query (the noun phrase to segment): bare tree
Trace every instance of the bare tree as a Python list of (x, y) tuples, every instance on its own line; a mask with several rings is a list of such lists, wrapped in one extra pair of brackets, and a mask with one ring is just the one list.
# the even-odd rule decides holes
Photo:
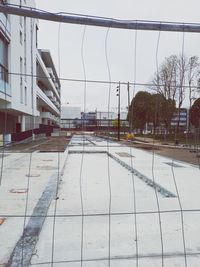
[(185, 82), (187, 71), (188, 63), (187, 65), (187, 60), (186, 56), (182, 54), (182, 55), (179, 56), (177, 62), (177, 70), (176, 74), (177, 86), (177, 94), (176, 98), (178, 109), (178, 114), (177, 129), (177, 133), (179, 132), (180, 118), (180, 111), (184, 100), (186, 95), (185, 88)]
[[(198, 86), (199, 68), (199, 59), (197, 56), (193, 56), (189, 58), (188, 63), (188, 68), (187, 75), (188, 85), (189, 105), (189, 109), (190, 111), (193, 103), (193, 101), (194, 101), (198, 91)], [(190, 121), (189, 119), (188, 125), (188, 129), (190, 132)]]
[(197, 56), (190, 57), (189, 59), (183, 54), (178, 56), (176, 55), (172, 55), (164, 60), (155, 76), (154, 75), (153, 84), (154, 84), (152, 89), (158, 93), (164, 96), (167, 100), (176, 101), (177, 107), (177, 113), (178, 117), (177, 126), (177, 133), (179, 130), (180, 118), (180, 114), (181, 108), (186, 97), (186, 88), (185, 86), (187, 82), (189, 88), (188, 92), (190, 107), (191, 107), (193, 101), (196, 95), (200, 90), (200, 86), (195, 86), (200, 83), (200, 73), (199, 68), (200, 64)]
[(189, 94), (189, 107), (190, 109), (192, 105), (196, 95), (197, 91), (197, 84), (199, 73), (199, 58), (197, 56), (193, 56), (189, 58), (188, 63), (188, 70), (187, 74)]
[(153, 80), (153, 83), (154, 85), (152, 89), (158, 93), (162, 95), (167, 99), (175, 100), (177, 92), (176, 81), (176, 75), (177, 63), (178, 59), (176, 55), (173, 55), (168, 58), (165, 59), (165, 60), (160, 67)]

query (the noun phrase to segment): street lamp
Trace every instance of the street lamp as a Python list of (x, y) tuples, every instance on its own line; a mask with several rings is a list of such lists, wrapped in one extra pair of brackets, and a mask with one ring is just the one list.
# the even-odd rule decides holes
[(117, 92), (116, 96), (118, 96), (118, 141), (120, 141), (120, 83), (119, 81), (119, 85), (118, 85), (116, 90)]

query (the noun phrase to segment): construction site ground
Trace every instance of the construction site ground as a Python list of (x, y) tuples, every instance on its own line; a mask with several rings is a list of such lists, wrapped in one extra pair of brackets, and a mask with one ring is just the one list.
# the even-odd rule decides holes
[(133, 142), (133, 146), (137, 148), (140, 148), (144, 150), (148, 150), (159, 155), (171, 158), (173, 160), (178, 160), (192, 164), (200, 166), (200, 151), (198, 147), (194, 146), (187, 147), (182, 145), (166, 144), (161, 143), (163, 142), (156, 141), (150, 138), (145, 138), (145, 140), (142, 138), (138, 138)]
[[(118, 142), (88, 134), (76, 134), (71, 137), (66, 133), (59, 133), (63, 136), (44, 137), (39, 140), (9, 145), (1, 152), (0, 221), (0, 266), (7, 266), (76, 267), (83, 263), (85, 267), (97, 266), (102, 267), (107, 266), (126, 267), (138, 265), (146, 267), (161, 267), (164, 261), (165, 267), (200, 266), (200, 249), (199, 234), (200, 217), (199, 208), (200, 198), (199, 167), (191, 164), (184, 163), (183, 155), (191, 157), (191, 163), (195, 164), (198, 153), (194, 153), (193, 148), (186, 148), (179, 146), (165, 145), (149, 140), (136, 140), (132, 141), (122, 140)], [(173, 150), (173, 155), (170, 159), (157, 153), (166, 153), (170, 157), (169, 150)], [(179, 157), (177, 162), (174, 155)]]
[(6, 146), (5, 150), (8, 152), (33, 152), (37, 151), (44, 152), (64, 152), (70, 140), (70, 138), (66, 136), (53, 136), (48, 137), (43, 137), (39, 139), (34, 140), (30, 140), (22, 142), (14, 143), (8, 146)]
[[(171, 158), (171, 159), (183, 161), (192, 164), (200, 166), (200, 151), (194, 147), (177, 146), (170, 144), (165, 145), (158, 141), (154, 141), (153, 139), (149, 138), (137, 138), (133, 141), (121, 140), (121, 143), (134, 146), (133, 147), (145, 150), (150, 151), (157, 154)], [(11, 152), (33, 152), (37, 151), (44, 152), (64, 152), (71, 138), (64, 132), (59, 136), (43, 137), (34, 141), (30, 140), (24, 142), (14, 143), (6, 147), (4, 151)]]

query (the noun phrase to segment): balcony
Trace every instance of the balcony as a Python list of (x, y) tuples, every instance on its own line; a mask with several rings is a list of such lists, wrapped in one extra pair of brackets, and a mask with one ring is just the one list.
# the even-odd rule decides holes
[(6, 95), (11, 96), (11, 89), (10, 85), (3, 80), (0, 79), (0, 92)]
[(47, 70), (50, 75), (54, 76), (53, 71), (51, 67), (46, 67)]
[(48, 71), (49, 75), (51, 78), (52, 82), (53, 82), (56, 89), (59, 94), (60, 94), (60, 88), (55, 76), (53, 72), (52, 68), (48, 67), (46, 67), (47, 71)]
[(52, 100), (53, 103), (56, 104), (57, 100), (55, 96), (54, 96)]
[(57, 123), (59, 123), (59, 117), (58, 117), (54, 115), (50, 112), (41, 112), (40, 115), (40, 117), (44, 119), (48, 119)]
[[(53, 93), (58, 97), (56, 98), (60, 98), (60, 97), (59, 93), (55, 85), (55, 81), (53, 81), (51, 76), (50, 74), (52, 71), (53, 73), (52, 68), (47, 68), (44, 63), (38, 51), (37, 55), (38, 67), (37, 66), (38, 74), (41, 77), (47, 77), (45, 78), (40, 78), (41, 82), (43, 83), (46, 89), (51, 88)], [(51, 91), (50, 89), (49, 91)]]
[(46, 67), (47, 71), (48, 71), (49, 75), (51, 78), (54, 84), (56, 83), (56, 79), (54, 74), (52, 68), (48, 67)]
[(53, 113), (57, 114), (58, 116), (60, 113), (59, 109), (54, 105), (54, 104), (42, 90), (37, 86), (37, 95), (42, 102), (44, 106), (46, 109), (50, 109), (52, 112)]
[(51, 119), (55, 122), (58, 123), (60, 122), (60, 118), (55, 116)]
[(60, 96), (60, 88), (58, 83), (56, 82), (54, 83), (57, 90)]
[(51, 112), (41, 112), (40, 114), (41, 118), (48, 119), (52, 119), (53, 115), (52, 116)]
[(9, 39), (10, 39), (10, 35), (11, 29), (10, 23), (6, 15), (2, 13), (0, 13), (0, 28), (3, 29), (4, 33), (6, 34)]
[(58, 109), (60, 108), (60, 104), (57, 100), (55, 103), (55, 104)]
[(54, 96), (53, 92), (49, 90), (46, 90), (45, 92), (46, 96), (50, 98), (52, 101), (54, 97)]

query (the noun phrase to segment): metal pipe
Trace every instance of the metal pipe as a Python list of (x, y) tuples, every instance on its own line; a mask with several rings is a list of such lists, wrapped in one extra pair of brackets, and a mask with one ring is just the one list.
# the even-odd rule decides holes
[(0, 12), (10, 14), (35, 18), (39, 19), (52, 21), (66, 23), (85, 25), (91, 26), (106, 27), (122, 29), (140, 30), (153, 31), (164, 31), (183, 32), (187, 32), (200, 33), (200, 24), (190, 23), (177, 23), (148, 21), (126, 20), (121, 20), (109, 18), (105, 18), (92, 16), (87, 16), (74, 14), (61, 14), (51, 13), (44, 11), (39, 11), (35, 9), (12, 6), (1, 4), (0, 7)]

